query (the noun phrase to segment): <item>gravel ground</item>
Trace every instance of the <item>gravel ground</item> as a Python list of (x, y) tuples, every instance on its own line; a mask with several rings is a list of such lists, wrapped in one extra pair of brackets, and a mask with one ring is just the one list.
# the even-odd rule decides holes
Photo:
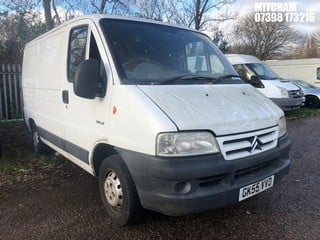
[(25, 181), (14, 181), (8, 186), (0, 186), (0, 230), (0, 239), (132, 239), (243, 239), (298, 239), (320, 239), (320, 193), (319, 132), (320, 116), (305, 118), (288, 122), (288, 130), (293, 142), (291, 154), (292, 160), (291, 171), (280, 183), (269, 190), (259, 195), (238, 204), (206, 213), (183, 217), (170, 217), (147, 211), (142, 220), (138, 224), (128, 227), (121, 227), (111, 222), (105, 213), (99, 195), (97, 180), (79, 168), (69, 163), (54, 169), (44, 171), (40, 170), (42, 177), (29, 178)]

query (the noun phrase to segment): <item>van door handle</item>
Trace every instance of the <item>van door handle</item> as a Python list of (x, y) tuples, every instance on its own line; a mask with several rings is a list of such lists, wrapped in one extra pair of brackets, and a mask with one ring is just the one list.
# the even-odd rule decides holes
[(63, 90), (62, 93), (62, 99), (63, 103), (68, 104), (69, 104), (69, 99), (68, 90)]

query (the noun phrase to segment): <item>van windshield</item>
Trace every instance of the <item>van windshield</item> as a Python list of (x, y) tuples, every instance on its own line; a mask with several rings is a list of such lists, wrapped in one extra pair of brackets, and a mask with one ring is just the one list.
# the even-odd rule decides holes
[(210, 39), (200, 33), (180, 28), (157, 24), (134, 21), (114, 19), (103, 19), (100, 23), (118, 71), (122, 84), (194, 84), (231, 83), (241, 83), (239, 76), (232, 67), (225, 59), (223, 55), (214, 45)]
[(271, 69), (271, 68), (266, 65), (262, 63), (249, 63), (251, 64), (246, 64), (248, 68), (254, 72), (261, 80), (277, 80), (281, 78)]

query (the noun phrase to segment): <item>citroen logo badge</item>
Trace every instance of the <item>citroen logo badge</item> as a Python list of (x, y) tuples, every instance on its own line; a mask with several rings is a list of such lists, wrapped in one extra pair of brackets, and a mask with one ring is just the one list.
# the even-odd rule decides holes
[(259, 137), (255, 136), (252, 141), (251, 144), (250, 149), (250, 153), (254, 152), (256, 148), (257, 149), (261, 150), (261, 148), (262, 142), (257, 138)]

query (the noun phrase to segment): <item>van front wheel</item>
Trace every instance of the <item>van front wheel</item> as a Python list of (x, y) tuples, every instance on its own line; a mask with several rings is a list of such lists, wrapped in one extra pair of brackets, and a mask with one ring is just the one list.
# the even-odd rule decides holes
[(305, 106), (308, 108), (310, 108), (314, 109), (319, 108), (320, 104), (320, 100), (315, 96), (306, 96)]
[(102, 163), (99, 172), (99, 186), (101, 198), (108, 215), (113, 221), (121, 225), (129, 225), (134, 223), (141, 217), (142, 209), (134, 183), (127, 169), (119, 155), (114, 155), (105, 159)]

